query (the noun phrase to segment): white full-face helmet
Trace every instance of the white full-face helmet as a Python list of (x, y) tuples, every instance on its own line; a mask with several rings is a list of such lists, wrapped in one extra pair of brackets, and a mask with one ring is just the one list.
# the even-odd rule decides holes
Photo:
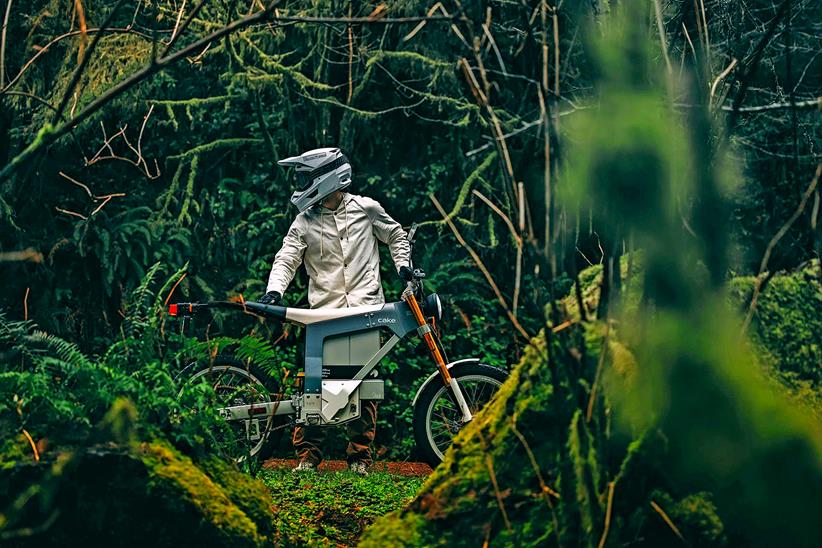
[(296, 179), (300, 189), (294, 192), (290, 199), (293, 204), (297, 206), (300, 212), (304, 212), (337, 190), (342, 190), (350, 186), (352, 170), (348, 160), (339, 148), (320, 148), (307, 151), (298, 156), (286, 158), (277, 162), (284, 167), (296, 167)]

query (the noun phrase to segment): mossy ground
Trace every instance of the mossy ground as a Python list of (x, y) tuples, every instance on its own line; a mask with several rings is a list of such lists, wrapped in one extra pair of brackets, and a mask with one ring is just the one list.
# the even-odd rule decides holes
[(380, 516), (405, 506), (412, 498), (424, 480), (418, 477), (404, 477), (381, 472), (373, 472), (365, 477), (349, 472), (317, 472), (295, 473), (287, 469), (261, 471), (260, 478), (270, 490), (270, 501), (275, 517), (273, 524), (280, 544), (303, 546), (335, 546), (355, 544), (364, 529)]

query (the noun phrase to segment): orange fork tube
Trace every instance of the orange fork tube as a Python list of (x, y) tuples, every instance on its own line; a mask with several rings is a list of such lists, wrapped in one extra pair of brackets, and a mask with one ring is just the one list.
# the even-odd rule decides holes
[[(443, 357), (435, 342), (433, 334), (430, 331), (423, 334), (422, 337), (425, 341), (437, 365), (444, 383), (447, 387), (451, 381), (451, 377)], [(428, 325), (421, 310), (415, 296), (411, 295), (406, 300), (417, 322), (420, 327)]]

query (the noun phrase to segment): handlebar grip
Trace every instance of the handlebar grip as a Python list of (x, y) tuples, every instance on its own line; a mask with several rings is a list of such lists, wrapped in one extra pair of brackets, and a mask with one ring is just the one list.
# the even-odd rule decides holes
[(168, 312), (170, 316), (174, 317), (178, 317), (193, 316), (195, 309), (195, 303), (188, 303), (183, 302), (179, 303), (175, 303), (169, 304), (168, 308)]

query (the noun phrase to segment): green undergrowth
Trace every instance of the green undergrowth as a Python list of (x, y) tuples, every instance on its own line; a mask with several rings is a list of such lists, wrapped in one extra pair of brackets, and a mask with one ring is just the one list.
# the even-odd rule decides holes
[(273, 527), (281, 544), (304, 546), (335, 546), (355, 544), (364, 529), (379, 517), (402, 507), (409, 502), (424, 481), (417, 477), (404, 477), (381, 472), (376, 472), (364, 477), (349, 472), (309, 473), (294, 473), (289, 470), (264, 470), (259, 476), (270, 490), (271, 506), (275, 516)]

